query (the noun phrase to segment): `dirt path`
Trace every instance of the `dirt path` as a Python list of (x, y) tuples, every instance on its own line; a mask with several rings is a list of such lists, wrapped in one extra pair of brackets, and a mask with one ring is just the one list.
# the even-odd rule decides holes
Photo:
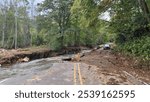
[[(102, 84), (114, 85), (119, 84), (139, 85), (142, 84), (150, 84), (150, 70), (147, 69), (133, 68), (133, 63), (135, 62), (131, 60), (131, 59), (123, 57), (124, 56), (114, 54), (111, 50), (103, 50), (99, 49), (99, 50), (88, 53), (82, 58), (81, 57), (81, 62), (82, 62), (92, 66), (90, 66), (89, 65), (89, 70), (97, 70), (95, 71), (97, 75), (97, 79), (101, 80)], [(93, 65), (96, 67), (90, 67), (93, 66)]]

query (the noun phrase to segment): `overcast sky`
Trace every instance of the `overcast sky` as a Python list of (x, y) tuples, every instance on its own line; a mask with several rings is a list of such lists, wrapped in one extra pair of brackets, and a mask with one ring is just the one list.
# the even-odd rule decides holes
[(35, 4), (40, 3), (45, 0), (35, 0)]

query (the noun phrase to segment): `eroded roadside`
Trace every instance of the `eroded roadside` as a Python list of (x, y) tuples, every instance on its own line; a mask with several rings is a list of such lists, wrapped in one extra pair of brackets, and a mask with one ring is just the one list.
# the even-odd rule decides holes
[[(24, 63), (15, 64), (10, 66), (4, 67), (2, 66), (0, 69), (0, 84), (5, 85), (83, 85), (135, 85), (143, 85), (150, 84), (150, 70), (146, 69), (142, 69), (138, 68), (136, 70), (133, 66), (133, 61), (130, 59), (112, 52), (111, 50), (107, 50), (97, 49), (99, 50), (91, 51), (85, 51), (83, 55), (84, 55), (79, 62), (75, 61), (64, 61), (64, 59), (66, 60), (71, 59), (76, 56), (74, 54), (70, 54), (54, 57), (40, 59)], [(76, 69), (75, 67), (76, 64)]]
[(55, 55), (53, 51), (51, 49), (44, 47), (39, 48), (41, 47), (34, 47), (32, 48), (16, 49), (7, 50), (5, 49), (0, 49), (0, 65), (2, 66), (18, 63), (23, 62), (27, 62), (35, 59), (46, 58), (50, 56), (51, 56)]
[[(89, 70), (97, 70), (95, 71), (97, 75), (97, 79), (101, 80), (102, 84), (113, 85), (121, 84), (122, 85), (135, 85), (150, 84), (150, 70), (148, 68), (144, 69), (138, 68), (134, 68), (133, 63), (135, 62), (132, 59), (128, 58), (125, 57), (112, 52), (111, 50), (104, 50), (98, 49), (100, 50), (93, 51), (87, 54), (82, 58), (81, 57), (81, 62), (89, 65)], [(90, 67), (94, 65), (96, 67)]]
[(63, 49), (59, 51), (55, 51), (51, 49), (46, 46), (40, 46), (38, 47), (23, 48), (21, 49), (22, 48), (16, 49), (9, 49), (11, 50), (4, 49), (0, 49), (0, 66), (11, 65), (16, 63), (27, 62), (37, 59), (52, 57), (55, 57), (60, 55), (69, 54), (75, 53), (79, 52), (84, 49), (89, 49), (85, 47), (64, 47)]

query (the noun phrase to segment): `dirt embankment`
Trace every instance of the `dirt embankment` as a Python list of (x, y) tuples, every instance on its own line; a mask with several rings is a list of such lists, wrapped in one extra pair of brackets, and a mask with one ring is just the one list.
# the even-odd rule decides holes
[(23, 62), (27, 62), (33, 60), (43, 58), (52, 57), (64, 54), (68, 54), (80, 52), (82, 48), (83, 49), (87, 49), (83, 47), (66, 47), (61, 50), (62, 51), (57, 51), (57, 52), (50, 49), (44, 46), (45, 47), (41, 46), (43, 47), (35, 47), (20, 49), (14, 49), (8, 50), (4, 49), (0, 49), (0, 65), (7, 65), (17, 63)]
[(87, 54), (83, 57), (81, 58), (81, 62), (88, 63), (86, 64), (97, 66), (97, 73), (99, 77), (99, 79), (105, 79), (106, 84), (137, 84), (141, 83), (142, 84), (146, 84), (143, 82), (150, 84), (150, 68), (141, 68), (140, 66), (136, 66), (136, 61), (132, 58), (125, 56), (124, 56), (120, 54), (112, 52), (114, 51), (108, 50), (95, 50), (97, 51), (93, 51)]
[(3, 65), (8, 65), (10, 64), (23, 62), (30, 61), (35, 59), (44, 58), (52, 56), (55, 56), (59, 53), (56, 53), (48, 48), (44, 47), (41, 48), (37, 47), (35, 47), (33, 48), (16, 49), (8, 50), (4, 49), (0, 49), (0, 64)]

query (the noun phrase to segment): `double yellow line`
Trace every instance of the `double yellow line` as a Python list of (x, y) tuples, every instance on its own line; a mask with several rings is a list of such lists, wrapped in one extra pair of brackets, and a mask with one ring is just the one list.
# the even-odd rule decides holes
[(74, 85), (77, 85), (77, 74), (78, 72), (78, 76), (80, 83), (80, 85), (83, 85), (83, 82), (81, 72), (79, 63), (74, 63)]

